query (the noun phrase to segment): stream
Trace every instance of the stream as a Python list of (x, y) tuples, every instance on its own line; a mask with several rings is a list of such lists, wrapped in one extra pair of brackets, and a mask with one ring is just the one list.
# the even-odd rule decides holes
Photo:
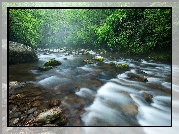
[[(171, 65), (166, 63), (157, 62), (150, 60), (139, 59), (134, 57), (130, 58), (126, 57), (121, 57), (115, 54), (110, 55), (108, 54), (103, 54), (104, 60), (103, 62), (96, 61), (92, 64), (86, 64), (82, 61), (85, 59), (92, 59), (97, 53), (91, 50), (89, 55), (84, 55), (80, 54), (76, 55), (63, 53), (54, 53), (46, 54), (43, 52), (38, 52), (39, 61), (34, 63), (11, 65), (9, 67), (9, 81), (18, 81), (28, 83), (23, 87), (18, 88), (8, 92), (11, 94), (23, 93), (25, 95), (30, 93), (28, 92), (34, 92), (34, 97), (37, 96), (44, 97), (38, 101), (42, 104), (37, 108), (42, 110), (48, 108), (48, 101), (52, 99), (56, 99), (61, 101), (63, 113), (67, 118), (67, 122), (66, 126), (171, 126)], [(43, 65), (47, 60), (54, 58), (61, 61), (62, 65), (54, 67), (53, 69), (46, 71), (38, 71), (38, 67)], [(120, 69), (111, 65), (111, 63), (120, 64), (126, 63), (129, 65), (129, 69)], [(130, 79), (129, 76), (131, 74), (147, 78), (147, 83), (136, 79)], [(152, 101), (150, 102), (145, 99), (144, 94), (152, 96)], [(14, 115), (10, 115), (12, 119)]]

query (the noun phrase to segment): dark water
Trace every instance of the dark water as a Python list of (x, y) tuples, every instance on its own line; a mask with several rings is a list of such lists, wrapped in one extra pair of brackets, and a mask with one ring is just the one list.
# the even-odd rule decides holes
[[(21, 90), (38, 90), (43, 92), (39, 95), (44, 96), (45, 100), (42, 104), (41, 109), (46, 108), (49, 99), (58, 99), (62, 101), (63, 114), (67, 116), (67, 126), (141, 126), (171, 126), (171, 65), (152, 61), (146, 61), (142, 59), (138, 60), (134, 60), (133, 58), (122, 58), (116, 55), (111, 56), (109, 55), (103, 55), (105, 59), (104, 62), (100, 62), (94, 61), (94, 64), (86, 64), (82, 61), (85, 59), (92, 59), (96, 53), (92, 51), (90, 55), (69, 55), (67, 56), (63, 53), (52, 53), (48, 55), (44, 55), (43, 53), (39, 53), (39, 62), (27, 64), (11, 65), (9, 68), (9, 80), (22, 82), (33, 83), (33, 87), (28, 85), (26, 89), (18, 89), (14, 92), (21, 92)], [(54, 58), (61, 61), (62, 65), (56, 67), (48, 71), (40, 72), (37, 68), (42, 65), (48, 60)], [(128, 78), (129, 73), (140, 75), (144, 75), (148, 80), (148, 82), (135, 81)], [(118, 63), (128, 63), (130, 68), (125, 70), (123, 70), (116, 68), (110, 64), (111, 62)], [(150, 104), (144, 99), (143, 94), (144, 92), (153, 96), (153, 100)], [(67, 57), (67, 61), (63, 59)], [(145, 73), (147, 74), (142, 74), (141, 72)]]

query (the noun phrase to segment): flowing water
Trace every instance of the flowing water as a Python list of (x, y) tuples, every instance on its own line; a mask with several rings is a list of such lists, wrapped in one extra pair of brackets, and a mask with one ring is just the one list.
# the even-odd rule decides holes
[[(105, 59), (103, 62), (94, 61), (94, 64), (86, 64), (82, 61), (85, 59), (92, 59), (96, 53), (90, 50), (90, 55), (68, 55), (64, 53), (53, 53), (46, 55), (41, 52), (38, 53), (39, 61), (35, 63), (26, 64), (12, 65), (9, 68), (9, 81), (15, 81), (32, 83), (43, 87), (38, 90), (43, 90), (42, 96), (46, 96), (46, 100), (51, 99), (61, 99), (63, 112), (67, 117), (67, 126), (171, 126), (171, 64), (156, 62), (149, 60), (130, 58), (122, 58), (117, 55), (103, 55)], [(48, 60), (54, 58), (61, 61), (62, 65), (56, 67), (48, 71), (39, 72), (37, 68), (42, 65)], [(129, 79), (129, 74), (132, 74), (147, 78), (149, 82), (142, 82), (138, 80)], [(112, 65), (111, 62), (118, 64), (125, 63), (129, 64), (129, 69), (119, 69)], [(152, 101), (150, 102), (146, 101), (143, 94), (146, 93), (152, 96)], [(47, 107), (47, 103), (45, 100), (42, 108)], [(29, 87), (28, 90), (32, 90), (33, 87)], [(15, 92), (22, 90), (18, 89)]]

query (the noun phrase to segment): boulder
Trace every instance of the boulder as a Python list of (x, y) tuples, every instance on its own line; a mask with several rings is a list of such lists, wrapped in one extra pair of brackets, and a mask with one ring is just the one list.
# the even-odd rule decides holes
[(37, 61), (38, 59), (38, 57), (34, 50), (30, 47), (20, 43), (9, 41), (9, 64), (27, 63)]
[(38, 67), (38, 70), (41, 71), (45, 71), (49, 70), (53, 68), (52, 66), (45, 66), (41, 67)]
[(93, 64), (92, 60), (86, 59), (84, 60), (83, 61), (87, 64)]
[(100, 56), (96, 56), (92, 59), (94, 59), (98, 61), (103, 61), (104, 59), (104, 57)]
[(62, 109), (59, 107), (55, 107), (51, 108), (51, 109), (41, 113), (37, 116), (34, 122), (42, 122), (40, 123), (45, 122), (43, 123), (50, 121), (52, 121), (60, 117), (61, 112), (62, 114)]
[(49, 61), (45, 62), (44, 66), (57, 66), (63, 64), (59, 61), (54, 59), (50, 59)]
[(121, 69), (127, 68), (128, 70), (129, 66), (129, 65), (125, 63), (123, 64), (117, 64), (116, 66)]
[(144, 92), (143, 94), (142, 94), (144, 98), (147, 102), (151, 103), (152, 101), (153, 96), (149, 94)]
[(148, 81), (147, 78), (145, 78), (136, 74), (130, 73), (127, 74), (127, 75), (131, 80), (143, 82), (147, 82)]

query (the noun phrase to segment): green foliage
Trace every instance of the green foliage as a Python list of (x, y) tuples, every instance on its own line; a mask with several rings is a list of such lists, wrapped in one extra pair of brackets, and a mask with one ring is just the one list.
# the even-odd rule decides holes
[(83, 48), (101, 48), (118, 52), (119, 51), (126, 54), (149, 54), (152, 52), (169, 51), (168, 54), (171, 54), (171, 13), (171, 9), (162, 9), (156, 8), (154, 9), (145, 8), (141, 9), (10, 9), (9, 14), (9, 35), (11, 40), (23, 43), (29, 45), (40, 47), (64, 47), (64, 44), (66, 47)]
[(40, 34), (38, 30), (38, 29), (40, 25), (39, 21), (34, 18), (34, 17), (30, 12), (29, 14), (29, 9), (10, 9), (9, 13), (9, 17), (10, 39), (18, 42), (23, 43), (27, 45), (31, 45), (33, 46), (37, 45), (37, 43), (40, 38)]
[(106, 21), (102, 26), (98, 27), (97, 31), (98, 39), (98, 43), (103, 43), (108, 45), (108, 47), (114, 49), (112, 50), (121, 51), (125, 51), (125, 53), (132, 53), (136, 54), (149, 52), (155, 50), (155, 51), (166, 50), (170, 48), (171, 44), (171, 10), (169, 9), (120, 9), (116, 11), (116, 13), (111, 15), (106, 18)]

